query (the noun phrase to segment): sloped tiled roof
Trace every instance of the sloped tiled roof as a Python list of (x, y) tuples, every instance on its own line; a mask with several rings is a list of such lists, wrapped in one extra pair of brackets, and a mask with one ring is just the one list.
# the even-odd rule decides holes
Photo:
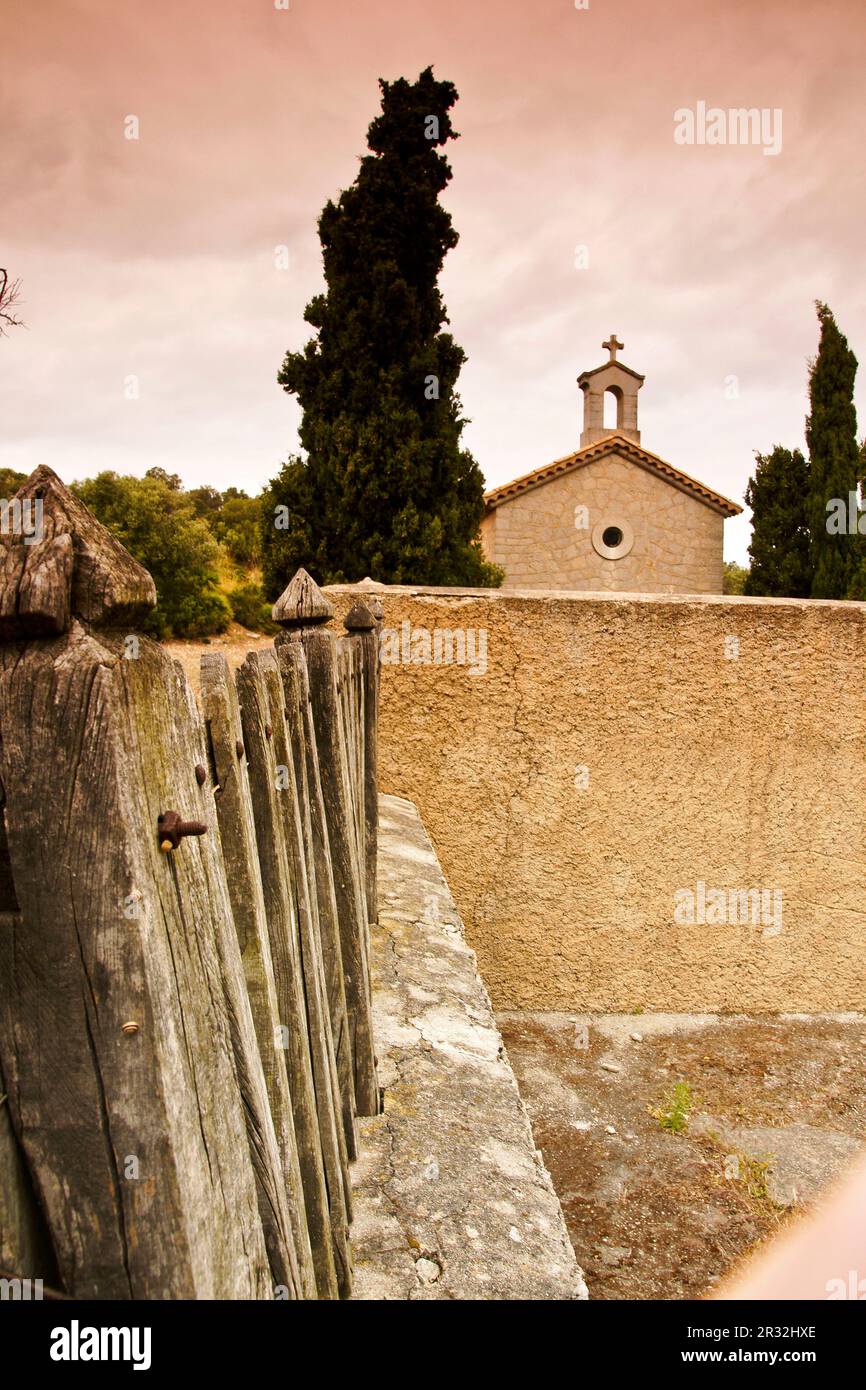
[(487, 492), (484, 500), (488, 511), (559, 476), (615, 453), (640, 467), (644, 468), (691, 495), (727, 518), (741, 513), (742, 507), (679, 470), (623, 435), (614, 433), (579, 450), (532, 472)]

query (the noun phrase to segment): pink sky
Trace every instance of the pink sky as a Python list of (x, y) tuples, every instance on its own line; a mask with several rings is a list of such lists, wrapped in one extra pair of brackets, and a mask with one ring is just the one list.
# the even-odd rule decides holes
[[(4, 0), (0, 262), (22, 278), (26, 327), (0, 342), (2, 462), (25, 471), (47, 461), (66, 481), (108, 468), (140, 474), (154, 464), (179, 473), (186, 483), (258, 489), (297, 446), (298, 408), (274, 381), (284, 352), (306, 341), (303, 306), (322, 284), (315, 221), (325, 201), (351, 182), (378, 99), (377, 78), (414, 77), (429, 62), (460, 91), (447, 202), (461, 239), (442, 276), (452, 329), (470, 358), (460, 381), (469, 444), (492, 487), (577, 448), (582, 421), (576, 375), (606, 359), (599, 344), (614, 330), (626, 344), (621, 359), (646, 376), (639, 418), (645, 447), (739, 501), (757, 448), (803, 445), (807, 362), (817, 343), (813, 299), (827, 299), (856, 353), (866, 360), (866, 208), (863, 160), (866, 6), (858, 0), (592, 0), (586, 12), (569, 0), (291, 0), (288, 12), (257, 0)], [(673, 141), (674, 110), (701, 102), (718, 107), (781, 108), (783, 143), (776, 158), (753, 146), (679, 146)], [(726, 524), (728, 556), (744, 560), (749, 528), (744, 517)], [(123, 138), (127, 115), (140, 118), (140, 140)], [(275, 269), (274, 246), (289, 246), (289, 269)], [(857, 398), (866, 430), (866, 361)], [(124, 382), (138, 377), (139, 400), (125, 399)], [(579, 245), (588, 247), (589, 268), (574, 268)], [(740, 396), (729, 400), (724, 383), (737, 376)]]

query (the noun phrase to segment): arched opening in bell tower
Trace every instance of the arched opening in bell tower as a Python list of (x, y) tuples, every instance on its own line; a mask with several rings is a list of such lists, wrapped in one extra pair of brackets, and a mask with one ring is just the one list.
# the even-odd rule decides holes
[(617, 386), (611, 386), (604, 391), (603, 404), (603, 429), (612, 431), (621, 429), (623, 422), (623, 391)]

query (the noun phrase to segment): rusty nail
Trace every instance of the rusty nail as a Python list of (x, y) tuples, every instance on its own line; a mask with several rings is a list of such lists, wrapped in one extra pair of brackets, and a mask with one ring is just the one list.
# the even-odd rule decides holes
[(237, 740), (235, 745), (236, 749), (237, 756), (240, 760), (244, 755), (244, 745), (241, 740)]
[(186, 836), (200, 836), (206, 834), (208, 829), (207, 825), (199, 821), (183, 821), (179, 813), (173, 810), (169, 810), (159, 815), (157, 823), (160, 849), (166, 853), (177, 848), (181, 839)]
[(271, 739), (273, 732), (272, 725), (268, 722), (265, 726), (265, 731), (267, 739)]
[(195, 776), (199, 786), (203, 786), (207, 775), (205, 766), (199, 763), (195, 768)]
[(126, 1035), (133, 1035), (139, 1031), (139, 1024), (133, 1020), (122, 1024), (122, 1032)]

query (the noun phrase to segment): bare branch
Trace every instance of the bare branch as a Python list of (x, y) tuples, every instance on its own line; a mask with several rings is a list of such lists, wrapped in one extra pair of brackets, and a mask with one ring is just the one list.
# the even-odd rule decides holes
[(0, 266), (0, 337), (5, 336), (10, 327), (25, 326), (15, 311), (20, 301), (20, 293), (21, 283), (20, 279), (10, 280), (7, 270)]

